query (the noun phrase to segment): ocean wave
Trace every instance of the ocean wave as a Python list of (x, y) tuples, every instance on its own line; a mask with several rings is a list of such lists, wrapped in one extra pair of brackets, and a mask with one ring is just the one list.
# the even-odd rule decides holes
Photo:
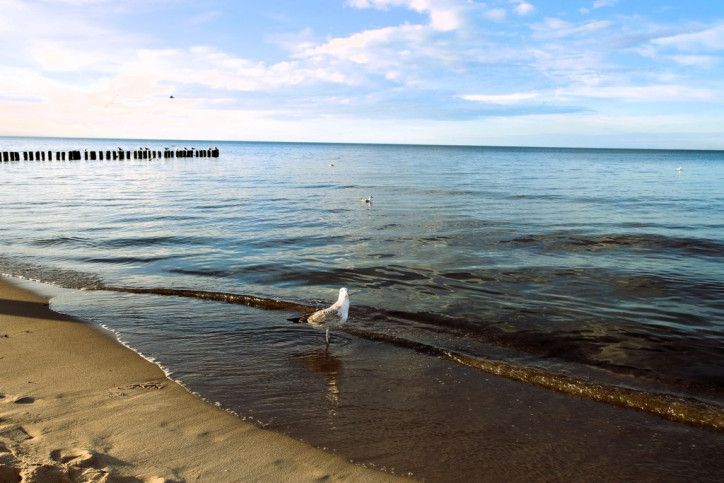
[(721, 258), (724, 253), (724, 243), (714, 240), (684, 237), (675, 237), (653, 234), (614, 234), (594, 236), (564, 232), (553, 232), (520, 236), (513, 239), (500, 241), (499, 244), (514, 245), (525, 247), (537, 247), (544, 251), (594, 251), (620, 249), (636, 249), (661, 255), (673, 250), (686, 255), (713, 257)]
[(78, 246), (87, 247), (92, 246), (96, 243), (88, 238), (80, 237), (71, 237), (59, 236), (61, 237), (36, 239), (29, 242), (29, 245), (41, 248), (59, 247), (68, 246)]
[(175, 256), (149, 256), (145, 257), (125, 256), (112, 256), (95, 257), (83, 258), (83, 262), (94, 263), (121, 264), (134, 264), (147, 263), (171, 259), (175, 259)]
[(96, 275), (91, 273), (72, 270), (68, 270), (47, 265), (41, 265), (13, 258), (8, 258), (0, 256), (0, 273), (8, 276), (45, 283), (71, 289), (79, 289), (86, 286), (101, 284), (101, 279)]

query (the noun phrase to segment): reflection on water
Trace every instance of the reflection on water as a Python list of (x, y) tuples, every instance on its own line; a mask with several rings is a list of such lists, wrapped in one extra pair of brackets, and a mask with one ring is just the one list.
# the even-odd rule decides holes
[(343, 367), (341, 359), (332, 354), (329, 347), (325, 348), (293, 355), (293, 357), (304, 365), (308, 369), (325, 377), (327, 391), (326, 398), (330, 405), (329, 412), (330, 416), (335, 416), (335, 408), (339, 405), (340, 399), (340, 383)]

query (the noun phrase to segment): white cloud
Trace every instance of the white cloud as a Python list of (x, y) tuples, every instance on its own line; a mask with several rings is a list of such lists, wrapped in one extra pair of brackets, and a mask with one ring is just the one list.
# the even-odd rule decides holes
[(200, 14), (196, 15), (189, 19), (189, 24), (201, 24), (213, 21), (214, 20), (223, 16), (222, 12), (218, 10), (209, 10), (211, 11), (204, 12)]
[(724, 49), (724, 22), (714, 27), (695, 32), (680, 34), (656, 39), (652, 41), (653, 44), (664, 47), (669, 47), (685, 51), (710, 50), (720, 50)]
[(26, 39), (49, 39), (92, 39), (97, 42), (105, 41), (108, 36), (115, 38), (113, 31), (88, 18), (72, 14), (78, 9), (63, 7), (63, 4), (72, 2), (56, 2), (60, 6), (49, 9), (35, 2), (15, 0), (2, 0), (2, 15), (0, 15), (0, 33), (7, 32), (9, 40), (14, 37)]
[[(356, 8), (364, 9), (365, 8), (372, 8), (376, 5), (374, 1), (366, 0), (347, 0), (347, 5)], [(383, 8), (382, 2), (377, 2), (378, 5), (377, 8)]]
[(451, 9), (430, 10), (431, 27), (437, 30), (444, 31), (449, 31), (459, 29), (462, 23), (462, 19), (459, 11)]
[(619, 0), (595, 0), (592, 6), (595, 10), (596, 9), (604, 7), (611, 7), (615, 6), (618, 1)]
[(67, 92), (69, 89), (61, 83), (47, 78), (32, 69), (5, 67), (0, 72), (0, 90), (4, 97), (11, 99), (19, 99), (19, 103), (28, 100), (35, 102), (43, 101), (54, 96), (54, 93), (62, 91)]
[(448, 31), (455, 30), (461, 27), (463, 23), (463, 12), (466, 7), (466, 2), (458, 0), (348, 0), (347, 5), (356, 8), (364, 9), (365, 8), (387, 9), (390, 7), (402, 7), (410, 9), (419, 13), (424, 13), (428, 15), (430, 19), (430, 25), (433, 29), (441, 31)]
[(500, 8), (494, 8), (496, 9), (491, 9), (484, 12), (483, 15), (486, 19), (491, 20), (496, 22), (500, 22), (505, 21), (507, 17), (507, 13), (504, 9)]
[(92, 43), (63, 41), (38, 40), (30, 42), (27, 48), (27, 59), (32, 61), (43, 70), (49, 72), (74, 72), (91, 70), (95, 72), (115, 72), (120, 61), (120, 57), (109, 57), (106, 46), (97, 46)]
[(525, 1), (515, 0), (510, 0), (514, 3), (517, 3), (515, 10), (518, 15), (525, 16), (532, 13), (537, 9), (533, 5)]
[(517, 104), (537, 99), (540, 97), (540, 94), (534, 93), (514, 93), (512, 94), (484, 95), (477, 94), (469, 95), (461, 95), (460, 98), (470, 101), (479, 102), (502, 105), (510, 105)]
[(266, 91), (287, 86), (295, 86), (300, 84), (322, 82), (326, 83), (349, 84), (353, 83), (347, 76), (333, 69), (327, 69), (312, 65), (304, 65), (296, 61), (284, 61), (269, 65), (264, 63), (240, 58), (211, 47), (198, 46), (187, 49), (172, 49), (158, 50), (146, 49), (139, 51), (137, 57), (123, 68), (123, 72), (137, 72), (154, 79), (158, 82), (182, 84), (195, 84), (212, 89), (221, 89), (235, 91)]
[(547, 17), (542, 22), (532, 26), (536, 36), (543, 38), (558, 38), (565, 37), (577, 34), (582, 34), (606, 29), (612, 25), (612, 22), (605, 20), (593, 21), (578, 25), (570, 23), (558, 18)]
[(308, 27), (299, 32), (282, 34), (271, 36), (274, 42), (281, 48), (294, 54), (298, 54), (313, 48), (317, 45), (318, 41), (314, 32), (312, 29)]
[(95, 4), (99, 4), (110, 3), (112, 0), (42, 0), (48, 4), (58, 4), (63, 5), (65, 4), (75, 6), (86, 6)]
[(47, 104), (49, 109), (72, 112), (79, 109), (108, 108), (117, 111), (133, 106), (152, 105), (181, 89), (187, 93), (185, 99), (178, 98), (176, 103), (207, 104), (224, 93), (271, 92), (293, 86), (309, 88), (320, 83), (327, 85), (353, 85), (357, 80), (350, 80), (347, 75), (332, 68), (294, 61), (285, 61), (269, 64), (242, 59), (214, 48), (198, 46), (186, 49), (142, 49), (123, 59), (103, 73), (97, 72), (83, 76), (83, 81), (53, 78), (51, 69), (55, 67), (54, 62), (69, 68), (97, 61), (92, 55), (87, 63), (82, 52), (49, 50), (41, 54), (51, 58), (43, 65), (45, 72), (27, 68), (3, 68), (0, 75), (0, 91), (5, 99), (14, 99)]
[(712, 65), (720, 61), (720, 58), (712, 56), (702, 55), (676, 55), (671, 57), (675, 62), (681, 65), (690, 66), (701, 66)]
[(405, 43), (419, 41), (423, 30), (423, 26), (415, 25), (404, 25), (399, 27), (388, 27), (371, 30), (367, 30), (344, 37), (334, 38), (324, 44), (311, 47), (300, 53), (299, 57), (319, 59), (326, 56), (349, 60), (356, 63), (369, 63), (372, 59), (373, 48), (400, 42)]
[(696, 101), (705, 101), (718, 99), (715, 93), (708, 89), (696, 88), (680, 85), (648, 85), (646, 86), (588, 86), (558, 89), (555, 93), (557, 97), (562, 98), (577, 97), (594, 98), (632, 102), (673, 102)]
[(591, 8), (583, 7), (579, 8), (578, 11), (582, 14), (587, 14), (591, 13), (591, 9), (597, 9), (605, 7), (611, 7), (615, 6), (618, 0), (595, 0), (593, 3)]
[(502, 105), (512, 105), (529, 103), (533, 101), (545, 100), (555, 102), (564, 102), (583, 98), (616, 100), (628, 102), (663, 102), (709, 101), (717, 99), (717, 95), (710, 89), (696, 88), (680, 85), (666, 84), (635, 86), (599, 86), (595, 81), (588, 84), (583, 83), (576, 87), (567, 87), (555, 89), (550, 92), (522, 92), (507, 94), (472, 94), (457, 96), (468, 101)]

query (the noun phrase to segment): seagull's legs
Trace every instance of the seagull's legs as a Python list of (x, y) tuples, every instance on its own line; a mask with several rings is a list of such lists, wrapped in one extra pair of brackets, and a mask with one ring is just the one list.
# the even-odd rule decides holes
[(329, 334), (329, 328), (326, 328), (325, 339), (326, 337), (326, 344), (329, 345), (329, 339), (330, 341)]

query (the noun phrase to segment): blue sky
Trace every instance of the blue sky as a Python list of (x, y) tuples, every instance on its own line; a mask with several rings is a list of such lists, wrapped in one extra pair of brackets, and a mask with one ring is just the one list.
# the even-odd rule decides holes
[(0, 0), (0, 135), (190, 139), (547, 146), (724, 149), (724, 2), (693, 0), (559, 0), (265, 0)]

